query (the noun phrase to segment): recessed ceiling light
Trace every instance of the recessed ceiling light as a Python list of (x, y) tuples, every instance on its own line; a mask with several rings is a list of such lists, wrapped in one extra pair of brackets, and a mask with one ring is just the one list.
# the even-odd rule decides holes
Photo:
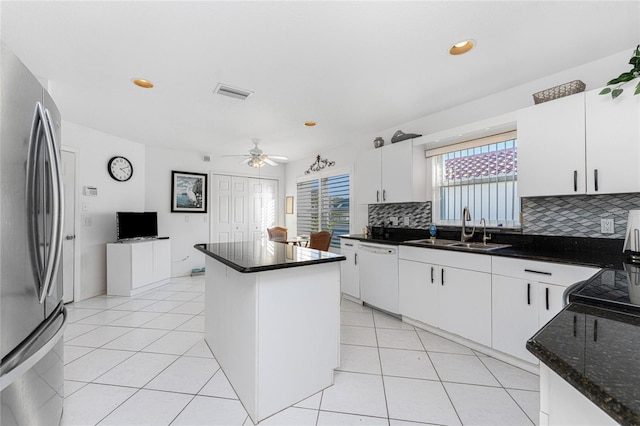
[(305, 126), (310, 127), (316, 126), (317, 123), (313, 121), (308, 121), (304, 123)]
[(144, 79), (135, 78), (131, 81), (136, 85), (143, 88), (152, 88), (155, 86), (154, 85), (151, 81)]
[(469, 52), (475, 46), (476, 42), (471, 39), (467, 39), (469, 40), (464, 40), (459, 42), (455, 44), (449, 49), (449, 53), (452, 55), (460, 55)]

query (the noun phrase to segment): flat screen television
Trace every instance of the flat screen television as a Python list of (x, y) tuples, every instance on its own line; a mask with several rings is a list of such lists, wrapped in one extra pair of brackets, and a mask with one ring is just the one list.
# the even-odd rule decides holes
[(117, 226), (117, 241), (135, 239), (158, 238), (157, 222), (157, 212), (116, 212)]

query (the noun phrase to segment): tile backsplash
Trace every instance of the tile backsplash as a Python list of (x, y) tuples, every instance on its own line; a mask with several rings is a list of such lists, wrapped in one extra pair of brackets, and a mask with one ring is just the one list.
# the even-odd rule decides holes
[[(625, 235), (629, 210), (640, 208), (640, 193), (596, 195), (524, 198), (521, 200), (522, 224), (522, 234), (537, 235), (618, 239), (624, 239)], [(427, 229), (432, 221), (432, 207), (431, 202), (415, 203), (373, 204), (368, 206), (368, 224), (375, 226), (380, 226), (393, 215), (400, 218), (409, 217), (409, 228), (422, 229)], [(614, 234), (602, 234), (600, 223), (601, 218), (614, 218)]]
[(411, 203), (400, 203), (378, 204), (372, 204), (368, 205), (368, 224), (372, 226), (379, 226), (383, 225), (383, 221), (387, 220), (391, 217), (409, 218), (409, 226), (404, 226), (400, 221), (400, 226), (417, 229), (428, 229), (432, 219), (432, 213), (431, 202), (415, 202)]
[[(640, 208), (640, 193), (635, 193), (624, 194), (549, 197), (523, 198), (521, 207), (522, 215), (522, 226), (523, 234), (531, 234), (557, 236), (586, 237), (620, 239), (624, 239), (627, 225), (628, 211), (632, 209)], [(601, 218), (614, 218), (614, 234), (602, 234), (600, 222)]]

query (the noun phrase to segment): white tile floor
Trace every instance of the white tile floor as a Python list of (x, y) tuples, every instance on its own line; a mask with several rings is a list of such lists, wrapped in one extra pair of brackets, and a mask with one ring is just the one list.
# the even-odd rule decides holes
[[(186, 277), (173, 280), (165, 286), (131, 298), (102, 296), (69, 305), (69, 324), (65, 334), (65, 403), (62, 425), (253, 425), (203, 338), (204, 322), (204, 279)], [(416, 328), (375, 310), (343, 299), (341, 321), (341, 364), (333, 386), (263, 421), (260, 425), (386, 425), (391, 426), (428, 424), (449, 425), (533, 425), (538, 421), (539, 387), (537, 376), (433, 334)]]

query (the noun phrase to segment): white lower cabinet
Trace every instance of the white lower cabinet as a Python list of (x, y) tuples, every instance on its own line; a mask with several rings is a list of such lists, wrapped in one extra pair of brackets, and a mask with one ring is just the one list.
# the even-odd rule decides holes
[(435, 277), (437, 266), (421, 262), (399, 259), (399, 299), (400, 313), (403, 315), (435, 327), (439, 327), (438, 316), (438, 299), (439, 285)]
[(346, 261), (340, 262), (341, 274), (341, 291), (346, 294), (359, 300), (360, 296), (359, 269), (358, 262), (358, 252), (357, 250), (358, 244), (357, 240), (352, 240), (343, 238), (341, 241), (341, 253), (346, 257)]
[(597, 272), (597, 268), (507, 258), (494, 256), (492, 262), (492, 340), (493, 348), (527, 361), (537, 363), (537, 359), (526, 350), (526, 341), (564, 308), (562, 299), (565, 288), (573, 283), (587, 279)]
[[(401, 246), (399, 268), (400, 304), (400, 314), (488, 346), (491, 344), (491, 291), (490, 256)], [(450, 266), (461, 265), (472, 269)]]
[(107, 244), (107, 295), (113, 295), (130, 296), (168, 281), (171, 275), (171, 248), (169, 239), (159, 239), (157, 240), (137, 241), (114, 243)]

